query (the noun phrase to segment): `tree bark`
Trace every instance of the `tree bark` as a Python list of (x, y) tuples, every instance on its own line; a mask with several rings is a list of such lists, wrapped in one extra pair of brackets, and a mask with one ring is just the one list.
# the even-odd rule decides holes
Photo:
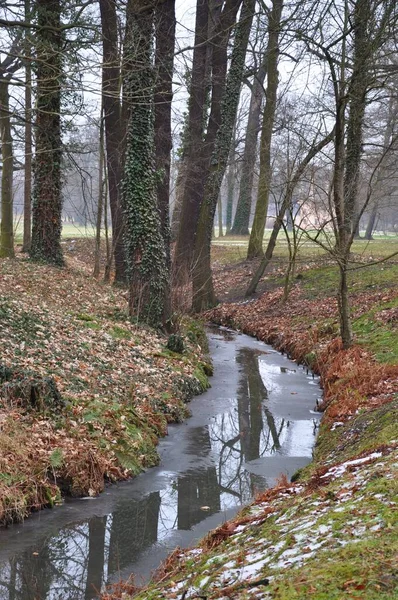
[(251, 95), (248, 121), (246, 131), (246, 138), (242, 164), (242, 169), (238, 199), (234, 222), (231, 232), (232, 235), (249, 235), (249, 225), (252, 199), (252, 195), (254, 175), (254, 166), (256, 161), (258, 134), (260, 129), (260, 120), (262, 101), (264, 94), (263, 86), (266, 73), (266, 58), (267, 54), (265, 53), (263, 61), (258, 72), (254, 78)]
[(177, 240), (180, 222), (182, 203), (182, 197), (183, 191), (185, 184), (186, 168), (184, 156), (182, 156), (178, 164), (178, 171), (176, 179), (175, 188), (175, 201), (173, 209), (171, 229), (171, 241), (174, 242)]
[(210, 261), (211, 237), (215, 211), (223, 177), (227, 164), (240, 96), (241, 83), (243, 78), (247, 46), (255, 9), (255, 0), (244, 0), (240, 17), (236, 30), (235, 38), (230, 67), (221, 106), (221, 123), (218, 130), (211, 159), (211, 167), (201, 208), (195, 243), (193, 266), (193, 308), (195, 312), (200, 312), (214, 305), (216, 301), (213, 285)]
[[(24, 186), (24, 198), (23, 239), (22, 252), (29, 252), (31, 243), (32, 213), (31, 203), (32, 189), (32, 82), (31, 51), (31, 44), (29, 38), (29, 30), (25, 34), (25, 51), (26, 55), (25, 64), (25, 138), (25, 147)], [(31, 19), (30, 10), (30, 0), (25, 0), (24, 5), (25, 19), (29, 24)]]
[(350, 310), (349, 294), (348, 290), (347, 273), (347, 261), (342, 261), (339, 265), (339, 272), (340, 276), (339, 280), (338, 303), (340, 322), (340, 332), (344, 349), (348, 349), (352, 344), (352, 338), (353, 340), (352, 332)]
[(100, 271), (101, 241), (101, 229), (104, 200), (104, 130), (103, 111), (101, 106), (100, 123), (99, 157), (99, 162), (98, 169), (99, 173), (98, 186), (98, 199), (96, 221), (96, 229), (95, 250), (93, 276), (99, 279)]
[(129, 69), (125, 85), (131, 104), (123, 182), (123, 202), (126, 232), (126, 251), (128, 263), (129, 283), (129, 306), (131, 316), (156, 328), (161, 327), (166, 328), (171, 314), (168, 266), (156, 192), (154, 140), (154, 89), (155, 83), (152, 51), (153, 39), (153, 9), (151, 5), (142, 8), (139, 0), (132, 0), (130, 4), (129, 20), (129, 36), (126, 41), (125, 52)]
[(223, 232), (223, 214), (222, 197), (220, 192), (219, 194), (217, 203), (218, 221), (218, 237), (223, 237), (224, 233)]
[(36, 86), (37, 93), (35, 171), (34, 182), (32, 239), (30, 255), (33, 259), (62, 266), (64, 264), (61, 243), (62, 219), (62, 180), (61, 169), (62, 155), (61, 122), (61, 86), (63, 75), (62, 53), (63, 49), (63, 39), (61, 27), (61, 6), (59, 0), (36, 0), (38, 30), (36, 34), (36, 55), (37, 59)]
[(158, 180), (157, 187), (158, 202), (161, 218), (161, 227), (167, 254), (167, 261), (170, 266), (170, 214), (169, 210), (170, 198), (170, 175), (172, 142), (171, 119), (171, 112), (173, 92), (172, 88), (174, 57), (176, 19), (175, 14), (175, 0), (165, 0), (156, 4), (155, 15), (156, 48), (155, 61), (156, 76), (155, 99), (155, 141), (156, 167)]
[(261, 136), (259, 186), (254, 219), (250, 236), (247, 257), (251, 259), (263, 255), (263, 240), (269, 200), (270, 187), (272, 174), (271, 163), (271, 143), (276, 109), (278, 82), (279, 41), (281, 30), (281, 20), (283, 5), (283, 0), (273, 0), (272, 9), (269, 14), (267, 54), (267, 85), (265, 95), (265, 105)]
[(99, 0), (101, 17), (103, 52), (102, 81), (102, 101), (104, 110), (106, 154), (110, 210), (112, 223), (112, 245), (115, 267), (115, 283), (124, 284), (127, 280), (126, 263), (124, 243), (124, 222), (121, 203), (121, 183), (123, 171), (123, 157), (124, 139), (127, 122), (123, 127), (121, 102), (120, 97), (121, 78), (120, 67), (120, 56), (118, 42), (118, 28), (116, 10), (116, 0)]
[(363, 129), (367, 94), (370, 86), (371, 72), (369, 61), (372, 53), (372, 45), (369, 41), (368, 30), (371, 12), (370, 0), (357, 0), (355, 5), (353, 18), (354, 28), (354, 49), (353, 70), (348, 90), (349, 113), (347, 123), (347, 135), (344, 182), (344, 203), (345, 207), (344, 218), (344, 225), (347, 236), (352, 232), (359, 237), (359, 220), (355, 218), (358, 212), (357, 201), (361, 159), (363, 148)]
[[(203, 32), (195, 40), (195, 51), (200, 51), (201, 62), (198, 66), (198, 73), (193, 66), (188, 124), (188, 137), (189, 151), (187, 155), (185, 186), (182, 203), (179, 233), (176, 245), (173, 269), (175, 278), (181, 283), (186, 283), (190, 276), (194, 251), (195, 239), (204, 192), (210, 169), (210, 163), (217, 135), (221, 122), (221, 105), (225, 89), (228, 60), (227, 48), (231, 32), (242, 0), (226, 0), (222, 9), (220, 3), (215, 2), (212, 8), (210, 25), (208, 11), (206, 24), (202, 15), (202, 27), (195, 30)], [(206, 122), (206, 76), (209, 70), (211, 58), (211, 106), (205, 139), (204, 135)], [(198, 7), (203, 4), (202, 0), (198, 0)], [(191, 109), (195, 113), (191, 116)]]
[(236, 130), (236, 126), (233, 133), (230, 153), (228, 163), (228, 168), (226, 176), (227, 199), (226, 212), (226, 235), (229, 235), (231, 233), (232, 223), (232, 218), (234, 202), (235, 191), (236, 177), (236, 150), (235, 146)]
[(373, 239), (373, 234), (376, 224), (377, 217), (378, 213), (378, 204), (377, 202), (373, 205), (372, 210), (366, 228), (364, 238), (365, 239), (369, 241)]
[(1, 197), (1, 217), (0, 240), (0, 257), (14, 258), (13, 211), (13, 156), (9, 98), (9, 79), (3, 76), (0, 80), (0, 129), (2, 158)]
[(196, 15), (194, 48), (188, 110), (188, 116), (187, 131), (185, 139), (186, 145), (184, 149), (184, 173), (181, 190), (181, 201), (178, 232), (174, 257), (173, 274), (176, 281), (183, 283), (188, 280), (191, 264), (193, 241), (199, 213), (201, 198), (200, 180), (203, 175), (202, 151), (205, 121), (205, 115), (206, 87), (205, 82), (209, 57), (208, 46), (209, 20), (209, 9), (207, 0), (197, 0)]

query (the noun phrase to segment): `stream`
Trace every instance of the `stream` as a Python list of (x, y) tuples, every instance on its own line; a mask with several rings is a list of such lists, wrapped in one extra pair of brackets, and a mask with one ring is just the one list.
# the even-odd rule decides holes
[(291, 477), (296, 470), (310, 462), (320, 417), (313, 409), (321, 392), (317, 379), (296, 364), (263, 343), (244, 335), (225, 329), (211, 328), (208, 335), (215, 373), (211, 380), (212, 387), (204, 394), (192, 400), (190, 406), (192, 417), (182, 424), (169, 426), (169, 436), (159, 442), (161, 463), (133, 480), (108, 487), (99, 498), (69, 499), (60, 507), (36, 513), (23, 523), (0, 531), (0, 600), (92, 600), (106, 584), (128, 578), (133, 571), (138, 583), (148, 580), (152, 572), (175, 546), (189, 547), (209, 531), (230, 518), (258, 492), (272, 486), (280, 474)]

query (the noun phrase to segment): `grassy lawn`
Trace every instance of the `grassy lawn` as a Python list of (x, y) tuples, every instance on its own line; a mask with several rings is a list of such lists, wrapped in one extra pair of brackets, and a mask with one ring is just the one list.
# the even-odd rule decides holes
[[(95, 228), (89, 225), (86, 229), (83, 225), (81, 225), (70, 223), (64, 223), (62, 229), (62, 237), (66, 239), (71, 238), (93, 238), (95, 235)], [(15, 244), (21, 244), (23, 239), (23, 229), (22, 224), (18, 224), (18, 225), (14, 233), (15, 237)], [(111, 236), (111, 230), (110, 233)]]
[[(385, 258), (398, 251), (398, 236), (378, 236), (370, 241), (362, 239), (355, 240), (352, 247), (352, 251), (356, 260), (361, 261), (374, 259)], [(248, 237), (238, 236), (229, 236), (221, 238), (217, 237), (213, 240), (213, 257), (222, 264), (232, 264), (246, 259), (248, 243)], [(312, 261), (317, 259), (326, 260), (330, 258), (329, 253), (320, 246), (308, 238), (303, 238), (300, 243), (298, 261), (300, 263), (310, 260)], [(275, 259), (288, 259), (288, 244), (284, 232), (280, 232), (274, 254)], [(324, 236), (319, 238), (322, 243), (331, 248), (333, 247), (333, 240)], [(270, 229), (265, 231), (263, 247), (266, 248), (271, 233)]]

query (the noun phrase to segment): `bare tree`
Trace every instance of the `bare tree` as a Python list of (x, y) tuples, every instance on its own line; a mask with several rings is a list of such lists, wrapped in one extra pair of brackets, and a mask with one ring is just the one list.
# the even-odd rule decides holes
[(231, 230), (231, 235), (249, 235), (249, 226), (252, 198), (254, 175), (254, 166), (256, 162), (258, 135), (261, 128), (260, 124), (262, 103), (264, 96), (264, 91), (263, 87), (266, 75), (267, 61), (267, 53), (264, 53), (258, 72), (255, 74), (251, 88), (251, 95), (248, 120), (247, 124), (244, 150), (238, 200), (233, 226)]
[(197, 313), (214, 305), (216, 301), (213, 285), (210, 260), (211, 237), (215, 211), (221, 186), (228, 160), (239, 101), (242, 82), (244, 73), (246, 52), (255, 8), (255, 0), (244, 0), (238, 24), (237, 24), (230, 66), (226, 83), (225, 90), (221, 103), (221, 122), (216, 136), (209, 174), (206, 183), (204, 196), (201, 207), (195, 241), (195, 246), (193, 260), (193, 308)]
[(0, 130), (2, 161), (1, 194), (1, 217), (0, 240), (0, 257), (14, 257), (13, 209), (13, 173), (14, 169), (13, 144), (11, 125), (10, 94), (9, 90), (11, 78), (20, 65), (20, 61), (17, 55), (21, 36), (18, 34), (11, 46), (9, 52), (0, 64)]
[(262, 125), (260, 148), (260, 169), (258, 193), (254, 218), (248, 246), (248, 259), (263, 255), (263, 248), (262, 248), (266, 218), (268, 209), (269, 197), (272, 173), (271, 166), (271, 143), (276, 109), (278, 82), (278, 70), (279, 46), (281, 30), (281, 22), (283, 6), (283, 0), (273, 0), (271, 9), (268, 14), (268, 41), (266, 55), (267, 84), (265, 94), (265, 106)]
[(121, 184), (123, 169), (123, 163), (124, 137), (122, 108), (120, 96), (121, 82), (121, 74), (120, 70), (121, 60), (119, 45), (116, 0), (99, 0), (101, 17), (103, 56), (102, 77), (102, 93), (105, 123), (106, 157), (108, 178), (109, 198), (112, 222), (112, 241), (115, 266), (115, 282), (120, 283), (126, 282), (127, 275), (126, 270), (123, 234), (123, 221), (121, 201)]
[[(209, 3), (198, 0), (197, 9), (195, 44), (190, 93), (187, 133), (187, 142), (189, 150), (186, 154), (184, 186), (179, 228), (174, 257), (173, 272), (180, 282), (186, 282), (190, 277), (197, 225), (205, 188), (217, 135), (221, 122), (221, 105), (225, 89), (228, 64), (228, 44), (242, 0), (225, 0), (219, 3), (211, 3), (211, 12), (209, 13)], [(207, 86), (209, 82), (211, 89), (210, 114), (207, 115)]]

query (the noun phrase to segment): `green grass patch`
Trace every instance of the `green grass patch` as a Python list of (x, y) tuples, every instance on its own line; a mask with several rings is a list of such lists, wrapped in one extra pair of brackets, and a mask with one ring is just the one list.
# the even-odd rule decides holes
[(321, 432), (316, 443), (314, 455), (314, 462), (303, 469), (300, 479), (305, 479), (312, 472), (327, 461), (333, 460), (333, 462), (342, 461), (358, 455), (365, 451), (370, 451), (387, 444), (392, 440), (398, 438), (398, 399), (371, 411), (365, 411), (361, 412), (341, 426), (331, 430), (329, 425), (321, 424)]
[(391, 323), (383, 321), (381, 317), (383, 311), (387, 311), (398, 307), (398, 297), (392, 301), (377, 305), (353, 322), (353, 330), (356, 336), (356, 342), (369, 348), (375, 356), (378, 361), (383, 363), (394, 364), (398, 363), (398, 337), (397, 322), (393, 320)]
[(115, 326), (109, 330), (109, 334), (115, 339), (117, 340), (126, 339), (131, 339), (132, 336), (130, 331), (128, 331), (128, 330), (118, 326)]

